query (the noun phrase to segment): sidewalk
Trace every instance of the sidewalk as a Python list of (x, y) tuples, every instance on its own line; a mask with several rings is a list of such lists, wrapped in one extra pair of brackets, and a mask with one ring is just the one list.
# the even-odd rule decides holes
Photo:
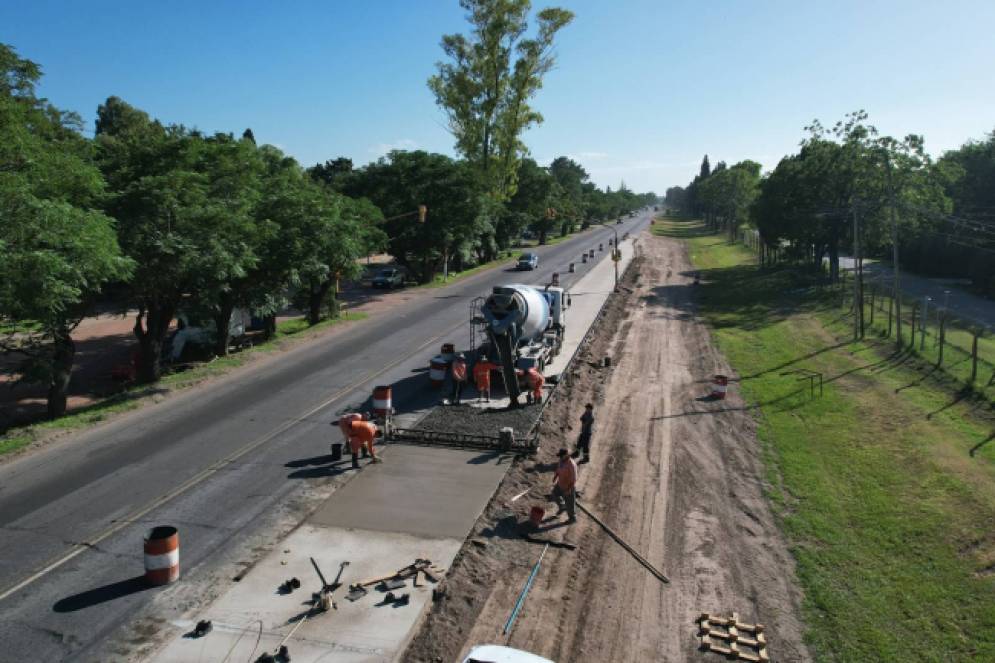
[[(211, 605), (191, 609), (186, 618), (172, 623), (173, 640), (152, 659), (160, 663), (188, 663), (196, 661), (252, 661), (265, 651), (272, 653), (307, 612), (312, 593), (321, 586), (309, 558), (314, 557), (330, 583), (345, 560), (349, 562), (342, 574), (343, 588), (334, 593), (337, 609), (309, 617), (286, 643), (294, 662), (383, 662), (395, 660), (417, 627), (431, 599), (431, 584), (423, 580), (418, 588), (407, 584), (393, 593), (411, 595), (408, 606), (384, 605), (383, 592), (371, 590), (368, 595), (352, 603), (344, 598), (349, 583), (391, 573), (422, 557), (447, 570), (511, 464), (511, 458), (494, 452), (479, 452), (390, 444), (380, 451), (385, 463), (365, 466), (340, 488), (300, 527)], [(570, 358), (613, 289), (614, 265), (606, 258), (570, 288), (574, 295), (564, 349), (553, 368), (559, 372)], [(215, 631), (200, 640), (183, 637), (201, 619), (212, 619)], [(303, 587), (289, 595), (281, 595), (277, 588), (290, 577), (300, 578)], [(632, 259), (632, 240), (622, 243), (621, 272)]]

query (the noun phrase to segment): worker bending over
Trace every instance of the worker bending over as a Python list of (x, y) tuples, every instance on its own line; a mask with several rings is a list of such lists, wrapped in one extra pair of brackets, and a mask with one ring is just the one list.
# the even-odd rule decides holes
[(491, 383), (491, 371), (497, 369), (497, 365), (490, 362), (486, 355), (482, 355), (476, 363), (473, 369), (473, 374), (478, 392), (478, 398), (485, 398), (488, 403), (490, 401)]
[(351, 422), (349, 441), (352, 458), (352, 466), (355, 470), (359, 468), (358, 458), (361, 452), (364, 458), (369, 454), (374, 464), (380, 462), (375, 453), (374, 445), (377, 432), (377, 425), (371, 421), (359, 420)]
[(542, 402), (542, 390), (544, 382), (544, 377), (536, 368), (532, 367), (526, 373), (526, 378), (529, 389), (527, 397), (528, 402), (537, 404)]
[(559, 460), (554, 475), (553, 496), (559, 507), (559, 513), (566, 511), (568, 515), (568, 523), (576, 522), (575, 511), (575, 492), (577, 477), (577, 466), (565, 448), (561, 448), (558, 453)]

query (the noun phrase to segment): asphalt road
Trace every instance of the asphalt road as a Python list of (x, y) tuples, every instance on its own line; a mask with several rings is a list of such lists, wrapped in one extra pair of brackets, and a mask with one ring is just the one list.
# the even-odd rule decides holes
[[(330, 480), (327, 472), (294, 469), (294, 462), (326, 454), (331, 421), (337, 414), (366, 400), (374, 384), (395, 384), (395, 404), (400, 410), (425, 399), (425, 367), (442, 342), (451, 340), (465, 347), (469, 336), (469, 301), (501, 283), (546, 283), (555, 270), (567, 286), (590, 267), (577, 261), (582, 250), (607, 242), (612, 233), (604, 227), (552, 247), (539, 248), (540, 266), (537, 271), (511, 274), (498, 270), (479, 274), (411, 302), (216, 383), (144, 409), (0, 467), (0, 661), (47, 660), (94, 660), (124, 654), (124, 650), (105, 651), (111, 635), (119, 647), (121, 626), (153, 609), (157, 593), (135, 580), (142, 572), (142, 536), (154, 524), (176, 524), (181, 530), (181, 563), (189, 586), (213, 577), (222, 561), (261, 538), (278, 518), (304, 517), (286, 505), (306, 505), (310, 489)], [(648, 225), (650, 214), (644, 213), (613, 229), (635, 232)], [(577, 275), (566, 274), (568, 262), (576, 261)], [(189, 600), (195, 604), (198, 595), (191, 590)]]

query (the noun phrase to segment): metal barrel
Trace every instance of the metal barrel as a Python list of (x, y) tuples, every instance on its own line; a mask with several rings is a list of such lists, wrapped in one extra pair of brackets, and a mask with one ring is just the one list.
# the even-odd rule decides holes
[(146, 581), (151, 585), (158, 586), (169, 584), (178, 580), (180, 576), (179, 555), (179, 543), (178, 530), (171, 526), (157, 526), (147, 532), (144, 539), (144, 560)]

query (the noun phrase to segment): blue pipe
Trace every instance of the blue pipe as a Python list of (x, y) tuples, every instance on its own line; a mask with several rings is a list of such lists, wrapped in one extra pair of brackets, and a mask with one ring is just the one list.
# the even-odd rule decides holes
[(543, 558), (549, 546), (548, 542), (544, 548), (529, 577), (519, 596), (514, 609), (504, 627), (503, 633), (507, 635), (512, 627), (524, 603), (527, 594), (531, 587), (540, 567)]

